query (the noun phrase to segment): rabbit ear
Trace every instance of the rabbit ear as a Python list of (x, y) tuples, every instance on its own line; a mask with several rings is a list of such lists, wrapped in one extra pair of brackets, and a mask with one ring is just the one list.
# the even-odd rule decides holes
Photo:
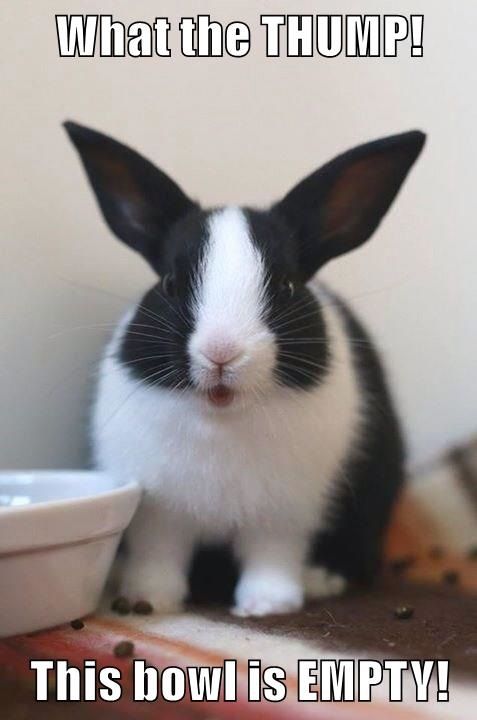
[(117, 237), (142, 255), (157, 271), (161, 268), (162, 239), (172, 224), (196, 206), (168, 176), (136, 152), (108, 136), (72, 122), (65, 122), (64, 126), (80, 157), (106, 222)]
[(343, 154), (325, 165), (298, 184), (274, 207), (297, 233), (298, 252), (303, 279), (308, 279), (327, 261), (359, 246), (371, 236), (391, 204), (407, 174), (423, 147), (425, 135), (418, 130), (378, 140), (358, 147)]

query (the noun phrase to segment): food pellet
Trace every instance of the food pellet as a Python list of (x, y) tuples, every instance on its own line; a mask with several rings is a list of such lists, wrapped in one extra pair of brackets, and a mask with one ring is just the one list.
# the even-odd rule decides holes
[(131, 610), (131, 606), (127, 598), (123, 597), (118, 597), (112, 602), (111, 606), (111, 610), (118, 614), (123, 615), (129, 614)]
[(395, 609), (394, 614), (397, 619), (409, 619), (413, 616), (414, 612), (414, 609), (410, 606), (400, 606)]
[(132, 657), (134, 650), (134, 644), (130, 641), (123, 640), (119, 642), (114, 648), (114, 655), (117, 657)]
[(84, 622), (80, 619), (75, 619), (70, 622), (71, 627), (75, 630), (80, 630), (84, 628)]
[(132, 609), (135, 614), (142, 615), (148, 615), (153, 612), (153, 608), (152, 604), (144, 600), (140, 600), (134, 604)]
[(459, 576), (458, 572), (451, 570), (449, 570), (444, 573), (442, 577), (443, 582), (447, 584), (453, 585), (457, 584), (459, 580)]

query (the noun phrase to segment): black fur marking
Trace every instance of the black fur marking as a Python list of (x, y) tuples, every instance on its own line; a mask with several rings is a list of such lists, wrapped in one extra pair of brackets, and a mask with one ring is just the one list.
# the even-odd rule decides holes
[[(318, 384), (323, 380), (329, 368), (330, 355), (325, 323), (320, 306), (314, 295), (304, 286), (296, 286), (295, 296), (291, 307), (286, 302), (284, 311), (278, 298), (274, 297), (270, 300), (272, 310), (268, 319), (268, 324), (275, 333), (278, 349), (275, 373), (280, 383), (293, 388), (306, 389)], [(280, 317), (284, 313), (283, 321)]]
[(369, 583), (375, 576), (380, 566), (382, 541), (394, 501), (404, 482), (404, 450), (400, 427), (387, 386), (384, 371), (368, 334), (346, 305), (334, 298), (346, 323), (348, 337), (352, 339), (353, 360), (367, 406), (362, 437), (348, 458), (341, 476), (335, 480), (337, 490), (329, 502), (329, 530), (317, 535), (312, 545), (311, 558), (313, 564), (323, 565), (332, 571), (342, 575), (352, 582)]
[(187, 387), (188, 381), (188, 357), (186, 349), (186, 342), (191, 320), (187, 307), (181, 308), (175, 300), (167, 297), (162, 292), (159, 282), (143, 297), (130, 324), (123, 335), (122, 342), (117, 352), (118, 360), (123, 363), (134, 378), (148, 385), (180, 389)]
[[(275, 375), (280, 384), (298, 389), (306, 389), (318, 384), (326, 375), (329, 365), (329, 349), (325, 324), (319, 302), (301, 280), (293, 235), (284, 222), (274, 212), (263, 212), (247, 209), (246, 214), (253, 240), (264, 260), (267, 275), (265, 323), (273, 332), (278, 348)], [(294, 290), (290, 298), (288, 281)]]
[(126, 366), (133, 377), (147, 384), (180, 390), (188, 387), (190, 383), (187, 343), (193, 328), (192, 302), (195, 282), (207, 238), (206, 228), (207, 212), (193, 211), (173, 226), (163, 241), (163, 261), (164, 273), (174, 276), (175, 295), (170, 297), (165, 294), (160, 281), (144, 295), (125, 333), (117, 353), (118, 360)]
[(189, 572), (189, 601), (195, 604), (209, 604), (209, 603), (230, 605), (233, 598), (233, 593), (239, 574), (239, 564), (233, 553), (230, 544), (200, 546), (196, 549)]

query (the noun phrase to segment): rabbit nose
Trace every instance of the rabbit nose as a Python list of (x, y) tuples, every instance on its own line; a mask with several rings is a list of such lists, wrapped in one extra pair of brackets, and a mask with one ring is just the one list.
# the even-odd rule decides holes
[(203, 356), (209, 361), (220, 368), (231, 363), (242, 355), (242, 351), (236, 343), (232, 341), (211, 341), (206, 344), (202, 351)]

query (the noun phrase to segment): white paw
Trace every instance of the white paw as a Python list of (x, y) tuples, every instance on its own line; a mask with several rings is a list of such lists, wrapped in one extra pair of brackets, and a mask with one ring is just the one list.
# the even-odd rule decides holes
[(125, 597), (132, 603), (141, 600), (147, 601), (152, 605), (155, 612), (164, 613), (171, 613), (180, 611), (187, 592), (187, 581), (183, 574), (170, 568), (166, 570), (155, 564), (135, 564), (128, 563), (123, 570), (120, 586), (120, 595)]
[(303, 587), (293, 579), (278, 575), (274, 576), (268, 573), (264, 575), (255, 575), (251, 577), (245, 577), (240, 580), (235, 593), (235, 606), (232, 610), (232, 614), (241, 617), (291, 613), (300, 609), (303, 603)]
[(344, 592), (347, 586), (346, 580), (340, 575), (332, 573), (322, 567), (308, 567), (305, 571), (305, 594), (308, 599), (317, 599), (330, 597), (340, 595)]

